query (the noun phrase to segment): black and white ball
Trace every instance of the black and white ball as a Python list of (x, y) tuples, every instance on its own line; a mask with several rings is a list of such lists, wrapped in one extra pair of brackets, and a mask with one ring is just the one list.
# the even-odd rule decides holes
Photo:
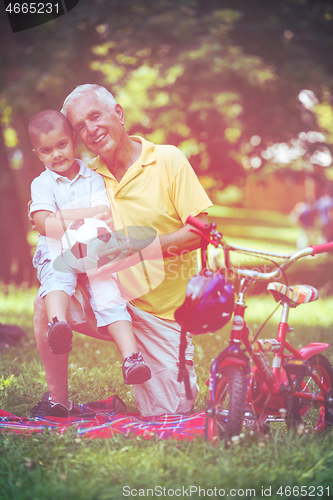
[(101, 258), (99, 256), (100, 253), (108, 249), (118, 246), (118, 241), (104, 221), (92, 218), (87, 218), (83, 219), (79, 219), (71, 223), (63, 235), (61, 240), (62, 246), (62, 257), (66, 264), (79, 273), (85, 273), (89, 271), (95, 270), (105, 264), (110, 262), (110, 258), (106, 256)]

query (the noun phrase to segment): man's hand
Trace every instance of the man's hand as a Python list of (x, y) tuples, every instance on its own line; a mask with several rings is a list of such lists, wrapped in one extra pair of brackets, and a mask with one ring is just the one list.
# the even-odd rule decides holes
[(32, 200), (30, 200), (27, 205), (27, 213), (28, 219), (31, 225), (33, 230), (37, 230), (37, 228), (32, 217), (30, 213), (30, 209), (32, 202)]
[[(140, 238), (134, 238), (136, 237), (126, 235), (123, 231), (116, 231), (112, 233), (118, 240), (119, 246), (111, 248), (99, 254), (100, 258), (107, 256), (111, 259), (109, 263), (104, 265), (95, 271), (89, 272), (89, 276), (100, 276), (105, 274), (109, 274), (123, 270), (136, 264), (145, 259), (153, 259), (162, 258), (162, 254), (157, 232), (149, 228), (141, 227), (143, 228), (135, 227), (135, 232), (142, 237)], [(147, 250), (143, 257), (142, 253), (146, 248)]]
[(101, 220), (103, 220), (107, 225), (111, 231), (114, 231), (113, 221), (111, 217), (106, 212), (102, 212), (92, 217)]
[[(120, 242), (119, 246), (100, 253), (99, 256), (101, 258), (107, 256), (111, 259), (109, 263), (105, 264), (96, 270), (90, 271), (87, 273), (89, 277), (98, 277), (111, 274), (122, 270), (135, 265), (140, 262), (140, 253), (131, 254), (126, 241), (126, 236), (124, 236), (124, 240)], [(119, 242), (119, 236), (117, 233), (117, 238)]]

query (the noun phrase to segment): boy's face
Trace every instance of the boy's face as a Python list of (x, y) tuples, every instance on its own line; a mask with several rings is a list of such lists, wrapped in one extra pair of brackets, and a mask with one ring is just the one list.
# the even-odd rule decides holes
[(35, 142), (35, 148), (33, 151), (47, 168), (59, 174), (70, 178), (77, 169), (77, 166), (75, 160), (75, 154), (76, 140), (60, 124), (60, 126), (46, 134), (41, 134)]

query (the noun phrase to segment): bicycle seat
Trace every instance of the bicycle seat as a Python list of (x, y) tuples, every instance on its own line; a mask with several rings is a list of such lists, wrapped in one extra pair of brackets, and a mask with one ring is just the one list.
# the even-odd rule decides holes
[(286, 298), (294, 304), (308, 303), (317, 300), (319, 295), (317, 289), (311, 286), (307, 285), (299, 285), (287, 286), (283, 284), (277, 282), (273, 282), (268, 284), (267, 288), (272, 294), (274, 298), (277, 302), (281, 301), (286, 301)]

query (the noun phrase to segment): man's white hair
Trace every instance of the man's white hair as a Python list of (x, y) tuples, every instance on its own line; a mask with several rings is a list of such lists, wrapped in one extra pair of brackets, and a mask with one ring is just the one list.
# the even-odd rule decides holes
[(100, 86), (96, 84), (84, 84), (77, 87), (68, 95), (63, 104), (61, 111), (66, 117), (68, 108), (74, 101), (88, 93), (93, 92), (99, 100), (102, 103), (109, 107), (110, 110), (113, 111), (117, 103), (113, 95), (104, 87)]

